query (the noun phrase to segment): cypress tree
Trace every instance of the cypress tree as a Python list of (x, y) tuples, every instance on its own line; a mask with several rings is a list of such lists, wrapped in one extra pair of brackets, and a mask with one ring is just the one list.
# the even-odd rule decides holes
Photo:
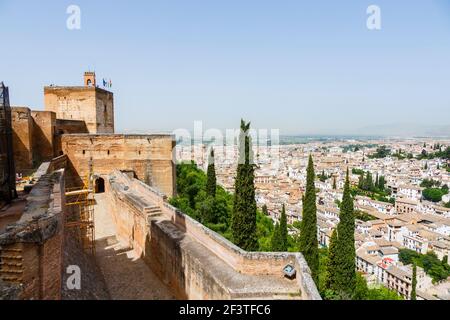
[(337, 231), (335, 228), (330, 239), (329, 248), (328, 259), (326, 268), (327, 272), (326, 285), (325, 283), (326, 288), (335, 291), (337, 290), (336, 285), (336, 276), (338, 267), (338, 263), (337, 259), (338, 255), (337, 251)]
[(250, 123), (246, 123), (241, 119), (241, 130), (239, 138), (239, 160), (237, 170), (237, 174), (235, 182), (235, 187), (233, 211), (231, 227), (233, 239), (235, 244), (245, 250), (250, 251), (256, 251), (258, 248), (256, 221), (256, 215), (257, 209), (255, 197), (254, 174), (254, 169), (251, 138), (249, 134), (250, 127)]
[(362, 190), (364, 190), (365, 186), (364, 188), (365, 181), (364, 174), (363, 172), (359, 177), (358, 182), (358, 188)]
[(335, 191), (337, 188), (337, 184), (336, 177), (334, 177), (333, 182), (333, 186), (332, 186)]
[(277, 223), (276, 223), (273, 234), (271, 240), (271, 247), (273, 252), (281, 252), (281, 244), (280, 229), (280, 225)]
[(305, 195), (303, 205), (303, 213), (300, 236), (300, 248), (311, 270), (312, 277), (317, 285), (318, 283), (319, 260), (318, 251), (317, 222), (316, 190), (314, 181), (315, 177), (313, 159), (310, 155), (307, 170), (307, 179)]
[(336, 293), (345, 299), (351, 298), (354, 292), (356, 284), (356, 268), (355, 261), (356, 257), (354, 232), (355, 234), (355, 227), (354, 206), (350, 191), (349, 172), (347, 168), (347, 175), (344, 190), (343, 199), (340, 208), (340, 221), (337, 227), (337, 237), (336, 252), (338, 253), (337, 262), (338, 267), (335, 271), (335, 285)]
[(374, 187), (372, 174), (369, 172), (367, 172), (367, 189), (365, 190), (369, 191), (373, 191)]
[(286, 252), (288, 249), (288, 235), (287, 222), (287, 218), (285, 209), (285, 205), (283, 204), (280, 221), (279, 231), (281, 243), (281, 249), (280, 251)]
[(384, 176), (380, 176), (379, 181), (378, 188), (382, 191), (386, 190), (385, 189), (385, 178)]
[(414, 262), (413, 266), (412, 283), (411, 300), (417, 300), (416, 294), (417, 280), (417, 266)]
[(210, 154), (209, 156), (207, 174), (207, 178), (206, 191), (207, 195), (215, 198), (216, 194), (217, 183), (216, 178), (215, 165), (214, 150), (212, 149)]

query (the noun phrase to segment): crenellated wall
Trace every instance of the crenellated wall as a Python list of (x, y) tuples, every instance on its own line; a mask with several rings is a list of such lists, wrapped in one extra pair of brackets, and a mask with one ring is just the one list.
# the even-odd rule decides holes
[[(311, 277), (309, 268), (301, 253), (259, 253), (245, 252), (221, 236), (205, 227), (168, 204), (164, 195), (138, 180), (129, 178), (126, 174), (117, 171), (110, 175), (107, 184), (107, 195), (119, 238), (133, 247), (165, 284), (169, 286), (179, 299), (251, 299), (255, 298), (268, 299), (320, 299), (317, 289)], [(283, 268), (288, 264), (292, 264), (297, 270), (296, 280), (289, 280), (284, 277)]]

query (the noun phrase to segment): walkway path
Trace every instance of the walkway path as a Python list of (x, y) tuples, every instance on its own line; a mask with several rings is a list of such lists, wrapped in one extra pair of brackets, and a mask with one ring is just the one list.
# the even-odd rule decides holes
[(112, 218), (107, 211), (106, 200), (103, 194), (97, 194), (96, 197), (97, 204), (95, 208), (96, 248), (96, 256), (98, 264), (104, 276), (108, 290), (113, 300), (165, 300), (174, 299), (169, 289), (165, 286), (145, 263), (145, 262), (134, 254), (133, 250), (125, 245), (117, 241), (115, 227)]

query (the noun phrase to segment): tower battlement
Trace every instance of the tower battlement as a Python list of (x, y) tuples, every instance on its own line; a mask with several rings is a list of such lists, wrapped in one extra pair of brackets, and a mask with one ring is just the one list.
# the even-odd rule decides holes
[(96, 77), (95, 72), (84, 72), (84, 86), (48, 86), (44, 88), (44, 100), (45, 110), (55, 112), (57, 119), (70, 120), (79, 120), (84, 121), (89, 132), (93, 134), (101, 133), (114, 134), (114, 97), (112, 92), (96, 87)]
[(96, 76), (95, 72), (85, 72), (84, 75), (84, 85), (88, 87), (96, 87)]

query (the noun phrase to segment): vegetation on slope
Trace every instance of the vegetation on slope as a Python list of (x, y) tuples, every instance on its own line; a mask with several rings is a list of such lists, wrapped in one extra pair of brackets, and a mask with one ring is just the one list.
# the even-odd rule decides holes
[(437, 258), (436, 254), (432, 252), (428, 252), (427, 254), (421, 254), (411, 250), (407, 249), (401, 249), (399, 252), (399, 260), (406, 265), (415, 264), (420, 267), (432, 278), (434, 283), (447, 279), (450, 275), (450, 266), (447, 262), (448, 257), (444, 257), (442, 261)]
[[(356, 279), (354, 293), (352, 297), (353, 300), (403, 300), (403, 298), (394, 291), (388, 289), (380, 285), (369, 287), (365, 279), (362, 274), (356, 272)], [(340, 300), (342, 297), (329, 288), (329, 273), (328, 273), (330, 262), (329, 255), (330, 250), (327, 248), (319, 249), (319, 255), (320, 261), (319, 266), (319, 283), (318, 287), (321, 295), (325, 300)]]

